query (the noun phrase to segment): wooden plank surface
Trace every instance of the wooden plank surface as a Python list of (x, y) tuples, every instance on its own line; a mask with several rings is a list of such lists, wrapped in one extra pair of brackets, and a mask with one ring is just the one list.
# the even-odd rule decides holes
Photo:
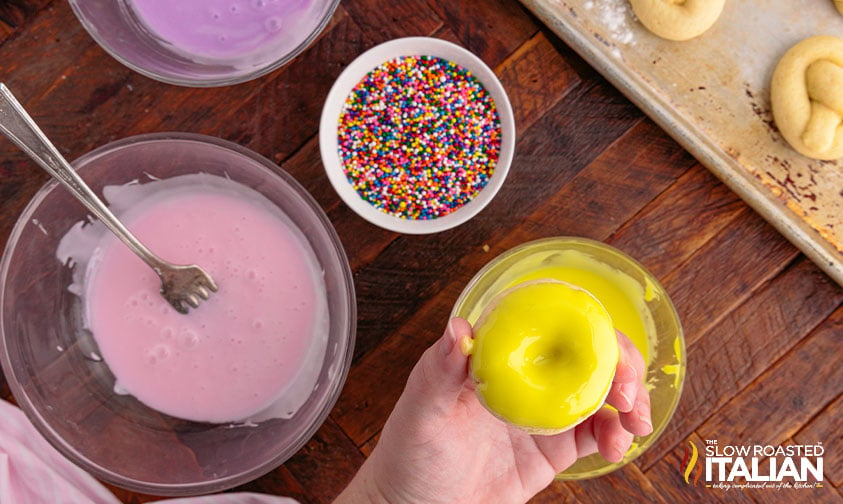
[[(774, 495), (757, 490), (716, 493), (704, 487), (688, 487), (678, 469), (688, 442), (703, 446), (707, 438), (730, 443), (808, 444), (820, 442), (826, 447), (824, 492), (814, 495), (819, 503), (843, 500), (843, 432), (841, 428), (843, 380), (837, 361), (843, 347), (843, 291), (515, 0), (414, 0), (407, 2), (344, 0), (321, 36), (294, 61), (265, 77), (235, 86), (202, 90), (170, 86), (140, 76), (108, 57), (79, 25), (65, 0), (17, 0), (0, 4), (0, 74), (70, 159), (106, 142), (134, 134), (158, 131), (186, 131), (214, 135), (240, 143), (281, 165), (311, 193), (337, 228), (353, 271), (358, 304), (358, 334), (352, 368), (336, 407), (310, 442), (283, 466), (237, 489), (292, 496), (303, 502), (331, 502), (371, 451), (413, 365), (424, 350), (440, 336), (456, 298), (470, 277), (495, 255), (525, 241), (548, 236), (577, 235), (604, 241), (634, 256), (654, 273), (674, 300), (686, 333), (688, 369), (684, 393), (674, 418), (655, 445), (632, 464), (606, 477), (578, 482), (554, 482), (532, 502), (692, 502), (711, 499), (738, 502), (799, 501), (808, 494), (793, 492)], [(331, 188), (321, 165), (317, 136), (320, 108), (334, 80), (354, 57), (375, 44), (400, 36), (431, 35), (457, 42), (479, 55), (499, 75), (514, 106), (518, 139), (510, 177), (490, 206), (467, 224), (432, 236), (405, 236), (373, 227), (346, 207)], [(47, 178), (7, 141), (0, 142), (0, 245), (4, 245), (23, 206)], [(155, 498), (113, 488), (123, 502), (148, 502)], [(0, 374), (0, 398), (14, 399)]]

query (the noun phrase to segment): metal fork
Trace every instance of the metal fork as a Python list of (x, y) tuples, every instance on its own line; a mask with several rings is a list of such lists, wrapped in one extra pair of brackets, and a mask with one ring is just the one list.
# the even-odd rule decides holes
[(218, 288), (211, 276), (197, 265), (175, 265), (156, 256), (133, 235), (106, 206), (87, 185), (47, 138), (4, 83), (0, 83), (0, 130), (14, 143), (30, 157), (69, 190), (97, 218), (157, 273), (161, 281), (161, 294), (179, 313), (188, 313), (188, 306), (198, 308), (201, 299), (208, 299), (210, 292), (216, 292)]

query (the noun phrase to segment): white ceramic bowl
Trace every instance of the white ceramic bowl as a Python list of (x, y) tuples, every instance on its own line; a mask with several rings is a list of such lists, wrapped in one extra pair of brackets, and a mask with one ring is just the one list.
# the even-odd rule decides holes
[[(513, 157), (516, 134), (514, 118), (509, 100), (503, 87), (492, 70), (478, 57), (462, 47), (441, 39), (422, 37), (408, 37), (394, 40), (381, 44), (361, 54), (343, 71), (334, 84), (327, 98), (322, 112), (319, 137), (322, 160), (328, 176), (334, 188), (346, 204), (361, 217), (373, 224), (392, 231), (409, 234), (424, 234), (440, 232), (462, 224), (477, 214), (493, 199), (505, 180)], [(370, 72), (383, 63), (404, 56), (432, 56), (450, 61), (470, 71), (490, 94), (498, 111), (501, 129), (501, 145), (497, 163), (486, 185), (473, 199), (449, 214), (433, 219), (407, 219), (385, 213), (363, 199), (347, 179), (338, 149), (338, 126), (344, 103), (356, 85)]]

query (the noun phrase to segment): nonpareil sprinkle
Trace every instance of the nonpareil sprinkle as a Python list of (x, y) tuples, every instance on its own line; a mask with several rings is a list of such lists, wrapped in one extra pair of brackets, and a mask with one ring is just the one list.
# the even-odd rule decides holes
[(340, 117), (338, 135), (339, 151), (346, 177), (362, 198), (383, 212), (402, 218), (416, 220), (434, 219), (449, 214), (474, 198), (490, 179), (499, 156), (501, 140), (500, 120), (492, 97), (470, 71), (448, 60), (430, 56), (406, 56), (387, 61), (370, 72), (354, 88), (345, 103)]

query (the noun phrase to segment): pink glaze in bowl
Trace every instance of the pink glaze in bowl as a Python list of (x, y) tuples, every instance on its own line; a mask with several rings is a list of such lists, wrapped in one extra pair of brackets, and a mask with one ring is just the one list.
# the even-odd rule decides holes
[(73, 265), (57, 260), (57, 243), (70, 227), (88, 217), (86, 211), (66, 190), (52, 181), (43, 187), (24, 210), (12, 232), (0, 264), (0, 363), (16, 401), (39, 431), (63, 455), (98, 478), (128, 489), (148, 494), (182, 496), (214, 492), (245, 483), (279, 466), (301, 448), (323, 423), (339, 394), (351, 362), (356, 326), (356, 310), (353, 283), (345, 253), (329, 220), (311, 196), (288, 174), (267, 159), (232, 143), (199, 135), (174, 133), (142, 135), (113, 142), (81, 157), (72, 164), (98, 194), (106, 186), (161, 179), (200, 172), (227, 177), (254, 190), (276, 205), (305, 236), (324, 276), (329, 329), (327, 345), (315, 386), (303, 406), (292, 417), (242, 423), (205, 423), (182, 420), (159, 413), (130, 396), (114, 393), (115, 381), (90, 332), (84, 327), (81, 299), (67, 290), (73, 279)]

